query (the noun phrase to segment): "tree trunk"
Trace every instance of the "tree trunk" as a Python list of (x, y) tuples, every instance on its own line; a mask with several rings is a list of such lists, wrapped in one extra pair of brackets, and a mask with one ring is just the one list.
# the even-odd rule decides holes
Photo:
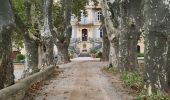
[(14, 21), (13, 10), (12, 12), (10, 1), (8, 0), (0, 0), (1, 4), (0, 2), (0, 13), (1, 11), (0, 18), (0, 89), (2, 89), (3, 88), (11, 85), (14, 84), (14, 73), (13, 75), (14, 68), (12, 59), (11, 54), (12, 54), (12, 50), (11, 35), (14, 24), (15, 24)]
[(124, 29), (123, 28), (120, 34), (119, 43), (119, 66), (122, 72), (123, 71), (133, 71), (137, 70), (138, 66), (137, 53), (137, 46), (140, 34), (139, 36), (138, 33), (139, 35), (138, 31), (135, 31), (135, 29), (129, 29), (129, 33), (128, 30)]
[(140, 38), (140, 33), (141, 35), (140, 29), (141, 29), (143, 24), (142, 19), (142, 0), (130, 0), (128, 1), (124, 0), (119, 2), (120, 8), (120, 16), (121, 20), (119, 21), (120, 25), (120, 29), (121, 29), (119, 37), (119, 66), (122, 71), (133, 71), (137, 70), (138, 66), (137, 53), (137, 47), (138, 41)]
[(121, 28), (119, 35), (119, 67), (121, 71), (127, 71), (131, 69), (129, 69), (129, 65), (130, 61), (129, 63), (128, 52), (129, 54), (128, 45), (129, 40), (128, 27), (128, 21), (127, 10), (128, 10), (127, 8), (128, 4), (127, 6), (127, 1), (124, 0), (124, 1), (119, 2), (120, 10), (120, 17), (122, 21), (118, 23), (120, 23), (120, 30)]
[(62, 19), (60, 20), (62, 20), (59, 26), (61, 27), (57, 27), (58, 31), (58, 32), (52, 35), (55, 37), (56, 37), (55, 40), (55, 42), (54, 42), (58, 49), (58, 63), (65, 63), (70, 62), (70, 58), (68, 53), (68, 49), (70, 42), (71, 35), (72, 31), (72, 27), (70, 22), (71, 20), (71, 16), (72, 4), (72, 0), (64, 0), (60, 1), (61, 3), (62, 8), (61, 6), (62, 12), (61, 10), (62, 14), (61, 12)]
[(54, 44), (53, 46), (52, 34), (53, 30), (52, 19), (52, 8), (53, 0), (44, 0), (44, 25), (41, 31), (41, 38), (43, 42), (43, 53), (42, 62), (42, 66), (47, 66), (45, 67), (52, 65), (53, 65), (53, 57), (54, 59), (53, 54), (53, 48)]
[(145, 0), (144, 5), (145, 3), (144, 9), (144, 13), (145, 23), (144, 27), (145, 31), (145, 74), (146, 88), (148, 89), (148, 93), (151, 94), (154, 92), (156, 93), (158, 91), (165, 91), (169, 88), (166, 87), (168, 86), (167, 83), (167, 49), (168, 51), (167, 42), (167, 36), (169, 35), (169, 31), (170, 21), (169, 22), (170, 17), (169, 17), (170, 15), (169, 10), (170, 12), (169, 6), (170, 5), (161, 0)]
[(32, 4), (29, 0), (25, 0), (27, 1), (24, 1), (25, 11), (26, 17), (26, 21), (24, 22), (20, 19), (22, 19), (21, 16), (16, 15), (17, 20), (16, 18), (17, 25), (19, 28), (24, 38), (24, 42), (26, 54), (25, 57), (26, 55), (25, 62), (25, 66), (24, 71), (22, 75), (22, 78), (24, 78), (33, 74), (39, 71), (38, 64), (38, 41), (33, 38), (34, 34), (35, 33), (30, 33), (30, 29), (34, 28), (33, 27), (32, 24), (31, 11)]
[(46, 55), (47, 59), (46, 57), (47, 61), (47, 65), (50, 66), (48, 65), (53, 65), (54, 63), (54, 56), (53, 52), (54, 54), (53, 50), (54, 46), (52, 39), (47, 42), (46, 43), (46, 49), (47, 47)]
[(168, 80), (167, 79), (168, 82), (169, 87), (170, 85), (170, 37), (168, 37), (168, 45), (167, 58), (167, 68)]
[(26, 58), (25, 66), (24, 70), (25, 68), (23, 75), (23, 77), (26, 77), (35, 73), (39, 71), (38, 64), (38, 43), (34, 40), (32, 39), (28, 36), (24, 36), (24, 41), (25, 45), (26, 55), (25, 54)]
[(39, 49), (39, 66), (41, 69), (45, 69), (43, 68), (47, 67), (51, 65), (54, 65), (54, 61), (53, 50), (54, 45), (52, 40), (50, 39), (45, 40), (42, 44), (40, 48), (42, 50), (40, 51)]
[[(129, 58), (128, 54), (129, 56), (128, 52), (129, 54), (128, 46), (128, 41), (129, 43), (128, 38), (129, 38), (127, 32), (127, 28), (122, 29), (124, 28), (121, 28), (121, 30), (119, 38), (119, 67), (121, 71), (128, 71), (129, 69), (129, 71), (134, 68), (129, 68), (130, 66), (129, 65), (130, 61), (129, 63), (129, 59), (128, 56)], [(126, 27), (127, 23), (125, 26)]]
[[(114, 4), (118, 2), (111, 2), (113, 3), (107, 2), (104, 0), (103, 1), (101, 4), (102, 4), (102, 10), (104, 18), (104, 25), (105, 23), (107, 33), (110, 43), (109, 63), (113, 65), (114, 67), (118, 67), (118, 52), (119, 54), (118, 50), (119, 46), (118, 45), (119, 42), (118, 41), (119, 36), (118, 35), (119, 33), (118, 32), (119, 28), (118, 30), (119, 27), (117, 19), (118, 16), (116, 12), (118, 12), (116, 8), (118, 7)], [(116, 9), (112, 10), (112, 8), (113, 7)], [(108, 13), (109, 11), (111, 14), (111, 15)]]
[(119, 63), (118, 64), (119, 58), (119, 42), (117, 38), (115, 38), (111, 41), (110, 46), (110, 52), (109, 61), (114, 67), (118, 68), (120, 66), (118, 65)]
[(137, 46), (139, 38), (140, 37), (135, 37), (138, 36), (133, 34), (139, 34), (135, 31), (130, 33), (133, 35), (130, 35), (134, 38), (129, 38), (128, 43), (128, 49), (129, 53), (128, 51), (129, 64), (129, 68), (126, 70), (133, 71), (135, 71), (133, 70), (137, 71), (139, 67), (138, 63), (137, 54)]
[[(146, 86), (148, 90), (149, 94), (158, 90), (156, 89), (164, 91), (167, 89), (167, 64), (166, 66), (167, 62), (166, 63), (167, 59), (167, 38), (163, 36), (159, 35), (155, 36), (154, 34), (159, 34), (161, 33), (156, 33), (152, 31), (147, 31), (147, 34), (145, 40), (145, 76)], [(149, 35), (152, 34), (154, 35)]]
[(59, 44), (56, 44), (58, 51), (58, 59), (57, 63), (61, 64), (62, 63), (66, 63), (70, 62), (70, 58), (68, 52), (68, 45), (61, 43), (57, 43)]
[(109, 61), (110, 47), (110, 41), (109, 41), (106, 29), (105, 25), (103, 28), (103, 48), (102, 61)]

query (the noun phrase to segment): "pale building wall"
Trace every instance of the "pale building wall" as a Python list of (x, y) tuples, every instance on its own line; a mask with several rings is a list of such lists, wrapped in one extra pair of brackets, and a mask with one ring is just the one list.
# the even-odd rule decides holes
[[(99, 29), (101, 25), (101, 22), (99, 21), (97, 21), (97, 11), (100, 11), (101, 9), (100, 10), (98, 6), (98, 9), (94, 9), (95, 6), (94, 6), (92, 2), (90, 2), (89, 5), (86, 6), (87, 15), (86, 17), (82, 15), (81, 18), (80, 22), (78, 22), (76, 18), (73, 15), (72, 18), (71, 22), (72, 28), (72, 38), (75, 38), (80, 39), (81, 42), (75, 45), (77, 45), (76, 47), (80, 49), (80, 51), (81, 53), (83, 49), (84, 51), (83, 45), (86, 44), (86, 48), (88, 53), (91, 47), (92, 48), (94, 43), (90, 43), (92, 42), (88, 39), (93, 39), (100, 38), (100, 31)], [(87, 41), (82, 41), (82, 31), (83, 29), (87, 29), (88, 38)]]
[(138, 45), (140, 46), (140, 53), (144, 53), (144, 47), (145, 47), (144, 43), (144, 39), (142, 38), (138, 41)]

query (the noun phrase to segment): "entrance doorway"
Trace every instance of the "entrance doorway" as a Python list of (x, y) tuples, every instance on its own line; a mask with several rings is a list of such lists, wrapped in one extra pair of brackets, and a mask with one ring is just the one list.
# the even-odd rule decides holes
[(88, 37), (88, 33), (87, 29), (82, 29), (82, 41), (87, 41)]
[(137, 53), (138, 53), (142, 52), (140, 51), (140, 47), (141, 46), (137, 45)]

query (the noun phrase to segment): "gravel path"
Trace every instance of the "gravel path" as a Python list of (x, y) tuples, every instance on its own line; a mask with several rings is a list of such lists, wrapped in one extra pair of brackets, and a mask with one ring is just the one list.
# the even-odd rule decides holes
[(62, 65), (59, 67), (64, 71), (58, 75), (60, 76), (56, 76), (48, 80), (48, 84), (43, 86), (41, 90), (37, 91), (37, 93), (35, 96), (35, 100), (128, 100), (127, 98), (121, 99), (123, 98), (116, 90), (111, 82), (109, 82), (109, 77), (108, 77), (102, 73), (101, 68), (107, 64), (102, 62), (89, 60), (89, 61), (82, 60), (80, 61), (74, 60), (74, 61), (68, 64)]

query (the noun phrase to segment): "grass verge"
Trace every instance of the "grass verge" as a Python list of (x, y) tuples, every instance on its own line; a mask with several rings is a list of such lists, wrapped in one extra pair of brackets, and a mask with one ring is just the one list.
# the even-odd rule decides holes
[(143, 77), (143, 76), (138, 73), (132, 72), (124, 72), (120, 73), (118, 69), (113, 67), (112, 68), (104, 67), (103, 70), (104, 71), (111, 74), (115, 76), (117, 75), (120, 76), (121, 79), (119, 80), (121, 80), (123, 84), (123, 88), (124, 86), (125, 88), (133, 90), (136, 95), (136, 99), (133, 100), (170, 100), (170, 98), (168, 97), (169, 96), (161, 92), (153, 93), (152, 95), (148, 95), (148, 94), (145, 88), (144, 87), (145, 83)]

